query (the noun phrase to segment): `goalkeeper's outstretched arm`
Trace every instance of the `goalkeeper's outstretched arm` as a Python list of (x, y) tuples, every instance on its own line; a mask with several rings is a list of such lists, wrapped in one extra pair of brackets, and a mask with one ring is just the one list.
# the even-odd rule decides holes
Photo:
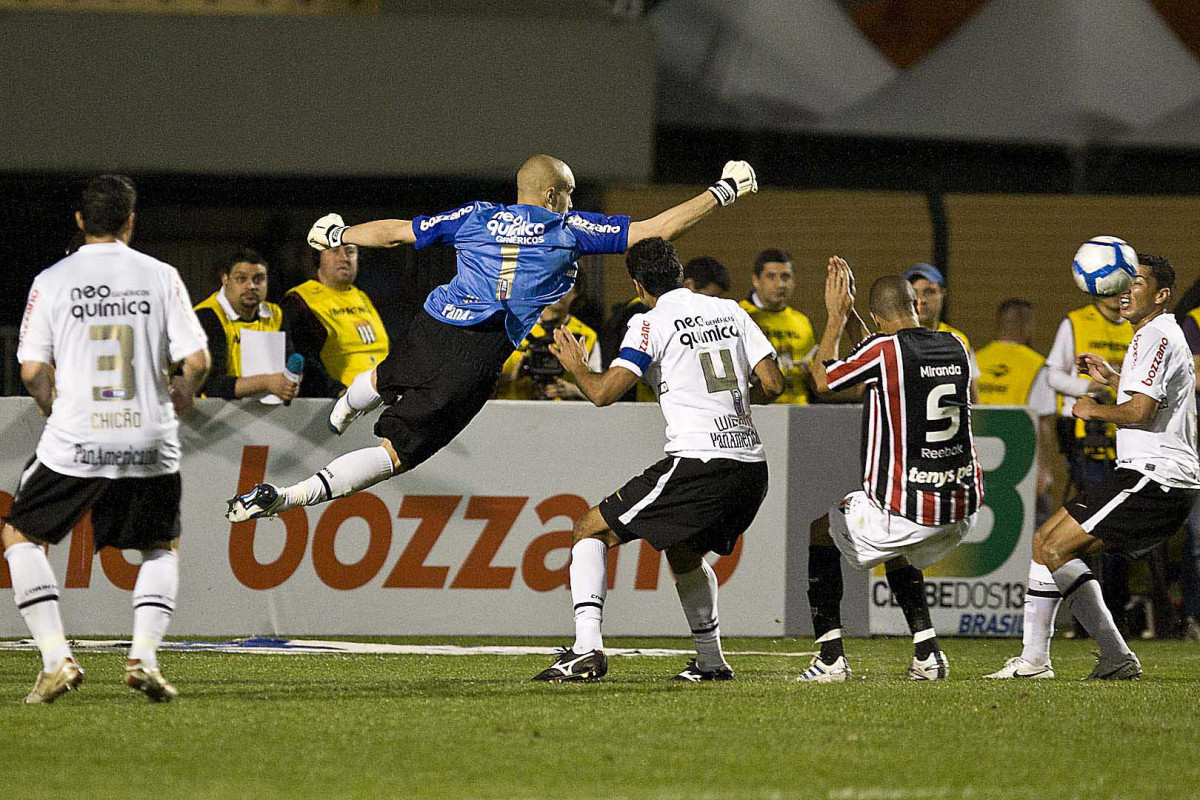
[(410, 220), (393, 219), (379, 220), (346, 227), (341, 216), (337, 214), (328, 214), (319, 219), (310, 229), (307, 240), (311, 247), (319, 251), (351, 244), (366, 247), (390, 248), (403, 244), (415, 244), (416, 238)]
[(718, 182), (692, 199), (668, 209), (649, 219), (633, 222), (629, 227), (628, 247), (644, 239), (656, 237), (671, 240), (685, 232), (718, 207), (730, 205), (744, 194), (757, 192), (758, 188), (755, 172), (746, 161), (731, 161), (726, 164)]

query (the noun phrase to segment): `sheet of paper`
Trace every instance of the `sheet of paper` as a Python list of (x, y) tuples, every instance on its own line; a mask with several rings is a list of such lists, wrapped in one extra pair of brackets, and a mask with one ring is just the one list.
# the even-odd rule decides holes
[[(241, 343), (241, 375), (246, 377), (264, 374), (278, 373), (285, 370), (286, 336), (282, 331), (264, 331), (244, 330), (240, 333)], [(279, 404), (283, 401), (274, 395), (267, 395), (261, 398), (261, 402), (272, 405)]]

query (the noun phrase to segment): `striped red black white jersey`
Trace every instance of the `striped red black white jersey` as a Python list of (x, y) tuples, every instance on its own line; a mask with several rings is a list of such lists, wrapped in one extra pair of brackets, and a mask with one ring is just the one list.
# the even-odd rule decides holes
[(982, 475), (972, 439), (969, 394), (970, 367), (966, 348), (953, 334), (909, 327), (895, 334), (869, 336), (843, 360), (826, 363), (829, 389), (836, 391), (864, 384), (868, 391), (863, 410), (862, 454), (864, 465), (863, 490), (883, 508), (921, 525), (938, 526), (955, 523), (978, 511), (983, 495)]

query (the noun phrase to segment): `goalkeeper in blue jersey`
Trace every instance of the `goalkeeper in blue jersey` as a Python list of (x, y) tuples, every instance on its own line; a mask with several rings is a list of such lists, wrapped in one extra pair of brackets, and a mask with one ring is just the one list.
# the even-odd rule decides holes
[(356, 377), (331, 411), (328, 425), (340, 435), (355, 418), (383, 404), (387, 406), (374, 426), (381, 445), (344, 454), (309, 478), (286, 488), (263, 483), (230, 500), (226, 517), (233, 522), (275, 515), (297, 506), (314, 505), (354, 493), (420, 465), (456, 437), (491, 397), (505, 360), (535, 325), (542, 309), (559, 299), (573, 287), (580, 255), (619, 254), (638, 241), (652, 237), (674, 239), (717, 208), (757, 189), (755, 173), (747, 162), (728, 161), (718, 182), (695, 197), (644, 221), (572, 210), (575, 179), (567, 164), (548, 155), (528, 158), (517, 173), (517, 204), (472, 202), (442, 213), (405, 220), (382, 220), (347, 226), (336, 213), (320, 218), (309, 232), (308, 243), (318, 251), (347, 244), (369, 247), (452, 245), (457, 251), (457, 275), (431, 293), (402, 339), (379, 366)]

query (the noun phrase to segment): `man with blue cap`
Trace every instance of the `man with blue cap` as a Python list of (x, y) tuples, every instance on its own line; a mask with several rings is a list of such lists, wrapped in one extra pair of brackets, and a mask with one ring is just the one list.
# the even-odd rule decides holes
[(945, 323), (941, 318), (946, 292), (946, 286), (943, 274), (938, 267), (927, 263), (918, 263), (904, 273), (904, 278), (910, 282), (916, 294), (918, 315), (921, 326), (933, 331), (950, 332), (962, 342), (967, 351), (970, 368), (970, 397), (972, 403), (978, 403), (978, 380), (981, 374), (968, 338), (963, 332)]

